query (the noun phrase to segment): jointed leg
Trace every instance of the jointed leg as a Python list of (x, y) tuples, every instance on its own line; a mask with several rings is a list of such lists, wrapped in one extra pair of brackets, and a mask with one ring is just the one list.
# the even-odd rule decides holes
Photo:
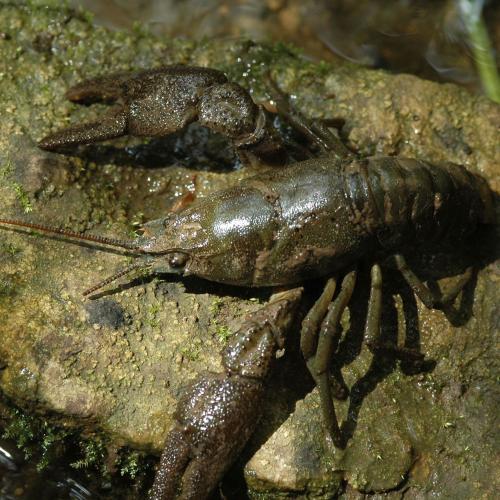
[(342, 314), (349, 302), (355, 285), (357, 275), (356, 271), (350, 271), (344, 278), (338, 295), (330, 305), (326, 316), (322, 324), (319, 336), (318, 345), (315, 357), (315, 364), (317, 371), (326, 371), (335, 347), (334, 341), (337, 340), (336, 336)]
[[(302, 322), (301, 345), (301, 350), (306, 361), (313, 360), (317, 350), (318, 336), (321, 324), (328, 311), (328, 307), (332, 301), (336, 286), (336, 280), (332, 278), (328, 280), (320, 297), (310, 310)], [(340, 399), (347, 397), (347, 391), (343, 383), (332, 373), (330, 374), (331, 391), (335, 398)], [(316, 376), (312, 373), (313, 378)]]
[(331, 152), (340, 158), (345, 158), (353, 155), (336, 136), (330, 132), (330, 130), (319, 121), (308, 121), (305, 117), (295, 110), (291, 109), (287, 101), (282, 96), (272, 96), (275, 100), (278, 113), (286, 119), (291, 126), (299, 132), (304, 135), (326, 152)]
[(335, 292), (336, 284), (336, 280), (333, 278), (329, 278), (321, 295), (303, 320), (302, 325), (300, 344), (302, 353), (306, 361), (314, 356), (317, 348), (317, 337), (321, 323), (326, 314)]
[(320, 312), (325, 310), (324, 304), (327, 294), (323, 294), (315, 305), (314, 320), (308, 318), (303, 324), (301, 345), (306, 349), (304, 353), (308, 367), (318, 387), (325, 425), (336, 447), (342, 447), (343, 443), (333, 403), (334, 396), (330, 382), (329, 364), (336, 346), (340, 320), (341, 316), (351, 297), (356, 279), (356, 271), (352, 271), (344, 277), (339, 294), (329, 306), (319, 332), (319, 337), (315, 354), (312, 353), (312, 338), (314, 334), (312, 328), (317, 326)]
[(394, 262), (408, 284), (428, 309), (433, 309), (435, 308), (440, 309), (452, 303), (460, 292), (468, 282), (472, 276), (473, 267), (469, 267), (461, 277), (459, 281), (445, 293), (438, 293), (429, 289), (413, 272), (408, 266), (403, 255), (396, 253), (393, 257)]
[(323, 416), (327, 430), (332, 438), (334, 443), (338, 448), (344, 445), (340, 431), (333, 403), (333, 397), (328, 368), (338, 340), (338, 334), (341, 316), (347, 305), (352, 295), (356, 279), (356, 271), (352, 271), (343, 278), (340, 292), (336, 298), (331, 304), (321, 327), (316, 355), (308, 366), (311, 372), (315, 372), (321, 403)]
[(412, 361), (424, 359), (424, 355), (416, 349), (401, 347), (394, 343), (390, 342), (383, 342), (381, 338), (381, 324), (382, 302), (382, 272), (379, 264), (374, 264), (371, 269), (371, 286), (365, 330), (365, 339), (368, 346), (372, 352), (383, 351), (388, 351), (398, 358)]
[(371, 285), (369, 302), (368, 306), (367, 317), (364, 336), (367, 344), (371, 350), (376, 349), (380, 343), (382, 300), (382, 272), (380, 267), (378, 264), (374, 264), (371, 269)]
[(311, 121), (311, 127), (314, 132), (316, 136), (321, 138), (327, 146), (328, 150), (334, 153), (337, 157), (342, 158), (354, 157), (354, 155), (343, 143), (324, 123), (319, 120)]

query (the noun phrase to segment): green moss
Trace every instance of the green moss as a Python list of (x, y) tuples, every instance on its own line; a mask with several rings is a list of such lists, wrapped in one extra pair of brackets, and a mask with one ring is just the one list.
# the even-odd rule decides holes
[(12, 187), (16, 194), (18, 200), (22, 206), (25, 213), (29, 213), (33, 211), (32, 205), (28, 195), (22, 186), (18, 182), (12, 181)]
[(222, 298), (218, 297), (216, 297), (212, 302), (209, 307), (209, 312), (213, 315), (218, 315), (224, 302)]
[(56, 427), (44, 421), (42, 425), (40, 443), (41, 455), (40, 460), (37, 465), (38, 470), (42, 470), (48, 467), (51, 462), (63, 451), (61, 448), (61, 442), (64, 442), (64, 439), (70, 436), (72, 432), (66, 429)]
[(134, 21), (132, 25), (131, 31), (138, 37), (141, 38), (145, 38), (153, 36), (147, 24), (145, 24), (139, 21)]
[(8, 159), (0, 168), (0, 180), (8, 178), (12, 174), (13, 168), (12, 162)]
[(228, 327), (226, 326), (218, 326), (216, 329), (215, 334), (217, 339), (221, 344), (226, 345), (228, 341), (229, 338), (231, 337), (232, 333)]
[(219, 324), (218, 316), (221, 312), (224, 302), (222, 298), (216, 297), (212, 302), (209, 307), (209, 311), (212, 316), (210, 320), (211, 334), (217, 338), (217, 339), (223, 346), (227, 344), (228, 339), (231, 337), (232, 333), (228, 327), (228, 326)]
[(196, 345), (193, 343), (185, 346), (181, 348), (180, 352), (182, 356), (190, 361), (196, 361), (199, 357), (201, 349), (200, 346)]
[(145, 318), (145, 323), (148, 325), (152, 328), (154, 328), (158, 326), (160, 322), (158, 318), (157, 319), (157, 314), (160, 310), (160, 306), (157, 304), (153, 304), (148, 307), (146, 319)]
[(129, 232), (129, 236), (134, 239), (140, 236), (140, 232), (139, 231), (144, 223), (145, 221), (145, 216), (143, 212), (139, 211), (133, 215), (130, 221), (130, 224), (131, 228)]
[[(237, 82), (249, 89), (255, 100), (267, 99), (269, 96), (269, 90), (270, 68), (277, 69), (284, 63), (289, 63), (297, 58), (300, 54), (300, 49), (284, 43), (262, 44), (256, 45), (253, 41), (247, 40), (241, 40), (235, 45), (235, 50), (238, 54), (236, 60), (219, 65), (218, 68), (228, 75), (229, 79)], [(304, 64), (309, 64), (304, 60), (298, 59)]]
[(10, 256), (8, 257), (13, 257), (20, 253), (21, 249), (15, 246), (14, 244), (5, 242), (1, 242), (0, 245), (0, 253), (3, 254)]
[[(68, 464), (74, 469), (97, 470), (104, 476), (109, 476), (108, 464), (109, 460), (108, 445), (107, 441), (102, 435), (94, 433), (90, 436), (83, 436), (80, 428), (50, 424), (44, 418), (27, 414), (22, 409), (9, 409), (8, 421), (1, 438), (14, 440), (26, 459), (38, 460), (37, 468), (40, 472), (52, 465), (58, 459), (69, 457), (74, 460)], [(120, 475), (134, 480), (138, 475), (148, 473), (150, 466), (146, 454), (123, 447), (118, 453), (112, 467), (119, 471)]]
[(35, 438), (36, 433), (34, 429), (33, 421), (33, 417), (24, 414), (17, 410), (12, 411), (13, 420), (6, 427), (2, 435), (3, 438), (12, 439), (16, 442), (18, 448), (24, 452), (26, 459), (30, 458), (32, 456), (33, 452), (31, 445)]
[(124, 448), (120, 450), (118, 458), (116, 462), (116, 466), (121, 476), (133, 479), (148, 472), (150, 468), (146, 454), (128, 448)]
[(103, 438), (96, 435), (91, 438), (91, 439), (80, 441), (79, 446), (82, 457), (71, 463), (70, 466), (76, 469), (87, 469), (91, 468), (100, 469), (105, 473), (104, 463), (107, 456), (107, 450), (105, 442)]
[(70, 430), (50, 424), (45, 420), (25, 413), (18, 409), (11, 410), (11, 419), (3, 432), (2, 437), (14, 440), (19, 448), (24, 454), (26, 459), (29, 459), (35, 455), (38, 457), (37, 470), (43, 470), (63, 452), (64, 446), (64, 442), (74, 431)]
[(22, 206), (25, 213), (32, 212), (33, 208), (29, 197), (27, 193), (21, 184), (16, 181), (11, 179), (12, 174), (13, 170), (13, 166), (9, 158), (0, 168), (0, 180), (5, 179), (7, 183), (14, 191), (18, 200)]
[(160, 308), (159, 304), (151, 304), (148, 309), (148, 313), (153, 316), (157, 316), (155, 315), (159, 312)]

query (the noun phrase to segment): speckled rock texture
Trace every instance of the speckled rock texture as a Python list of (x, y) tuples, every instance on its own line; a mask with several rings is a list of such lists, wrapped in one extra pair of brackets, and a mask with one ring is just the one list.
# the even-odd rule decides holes
[[(231, 169), (236, 160), (226, 142), (196, 127), (170, 138), (145, 141), (129, 138), (73, 150), (70, 156), (38, 150), (37, 140), (65, 125), (96, 118), (103, 106), (79, 107), (65, 101), (64, 90), (80, 80), (102, 74), (179, 63), (215, 67), (251, 90), (255, 101), (267, 98), (266, 79), (270, 76), (296, 107), (311, 117), (342, 120), (341, 136), (349, 146), (363, 154), (398, 154), (436, 162), (446, 160), (462, 164), (486, 177), (497, 193), (500, 187), (500, 107), (481, 96), (474, 96), (457, 87), (350, 66), (308, 62), (286, 47), (257, 45), (249, 41), (210, 41), (202, 44), (158, 39), (140, 29), (127, 33), (95, 28), (84, 14), (57, 8), (57, 2), (1, 2), (0, 16), (0, 215), (129, 239), (139, 223), (160, 216), (184, 199), (206, 196), (255, 172), (258, 167)], [(350, 390), (350, 399), (337, 404), (345, 435), (352, 436), (345, 451), (335, 450), (322, 435), (319, 400), (298, 353), (298, 336), (294, 335), (271, 383), (267, 413), (243, 459), (250, 497), (362, 498), (386, 492), (389, 498), (493, 498), (499, 486), (495, 481), (498, 434), (495, 424), (499, 399), (496, 387), (499, 277), (495, 259), (496, 237), (490, 233), (478, 238), (475, 249), (419, 262), (422, 276), (448, 276), (472, 258), (480, 267), (474, 283), (463, 293), (460, 312), (449, 320), (443, 312), (426, 310), (394, 273), (387, 272), (384, 287), (384, 333), (407, 337), (407, 343), (419, 346), (429, 360), (418, 370), (389, 358), (374, 359), (362, 343), (368, 281), (361, 277), (349, 313), (342, 318), (345, 332), (336, 361)], [(20, 231), (0, 230), (0, 391), (18, 406), (68, 424), (100, 429), (113, 442), (159, 453), (182, 385), (204, 370), (220, 371), (220, 352), (232, 322), (267, 298), (268, 291), (235, 289), (196, 280), (125, 279), (88, 301), (81, 296), (84, 290), (127, 264), (127, 257)]]

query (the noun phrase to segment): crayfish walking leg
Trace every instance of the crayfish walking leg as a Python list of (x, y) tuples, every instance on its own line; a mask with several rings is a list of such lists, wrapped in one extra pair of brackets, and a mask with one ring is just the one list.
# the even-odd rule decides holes
[[(328, 280), (324, 290), (303, 321), (301, 336), (301, 349), (309, 370), (318, 387), (325, 429), (336, 447), (343, 448), (346, 444), (341, 432), (335, 410), (333, 399), (345, 399), (347, 393), (341, 381), (336, 379), (329, 371), (329, 364), (337, 348), (340, 335), (340, 319), (350, 300), (356, 282), (356, 271), (350, 271), (343, 279), (339, 293), (332, 302), (335, 291), (335, 279)], [(382, 352), (389, 352), (397, 358), (420, 364), (425, 356), (417, 350), (382, 341), (380, 337), (381, 331), (382, 291), (382, 271), (379, 263), (374, 263), (371, 269), (371, 283), (364, 337), (368, 347), (376, 355)], [(434, 293), (409, 269), (403, 256), (397, 253), (393, 259), (404, 278), (428, 308), (439, 307), (443, 308), (452, 302), (470, 279), (472, 269), (468, 269), (454, 287), (445, 294)]]

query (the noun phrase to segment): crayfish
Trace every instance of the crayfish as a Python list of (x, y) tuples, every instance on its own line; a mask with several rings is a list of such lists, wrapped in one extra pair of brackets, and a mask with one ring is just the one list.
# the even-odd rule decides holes
[[(348, 396), (329, 368), (338, 343), (340, 319), (349, 302), (356, 282), (358, 262), (368, 262), (371, 268), (371, 284), (365, 338), (371, 350), (389, 349), (396, 355), (419, 359), (423, 356), (412, 349), (385, 345), (380, 341), (382, 265), (390, 261), (428, 308), (445, 307), (453, 301), (472, 274), (470, 267), (452, 289), (443, 295), (427, 287), (408, 266), (404, 255), (417, 247), (431, 251), (435, 243), (459, 243), (473, 235), (480, 225), (493, 223), (492, 193), (484, 179), (455, 164), (432, 165), (420, 160), (397, 157), (357, 157), (323, 123), (308, 121), (289, 107), (285, 99), (277, 94), (274, 106), (291, 126), (307, 136), (319, 152), (319, 156), (281, 167), (274, 166), (238, 185), (194, 202), (181, 211), (144, 224), (142, 236), (129, 241), (80, 234), (43, 225), (0, 218), (3, 225), (22, 226), (124, 249), (137, 259), (132, 265), (86, 291), (87, 295), (135, 269), (151, 274), (195, 275), (210, 281), (246, 287), (293, 287), (313, 278), (328, 278), (323, 292), (302, 323), (301, 350), (319, 391), (325, 427), (335, 446), (345, 447), (332, 400)], [(263, 106), (255, 104), (246, 90), (214, 69), (175, 66), (129, 74), (117, 74), (84, 82), (68, 90), (67, 98), (78, 103), (115, 103), (114, 108), (99, 121), (66, 128), (41, 139), (39, 148), (56, 151), (125, 135), (160, 136), (175, 132), (195, 121), (227, 136), (242, 158), (254, 157), (263, 162), (286, 157), (286, 146)], [(189, 388), (178, 410), (179, 425), (168, 439), (152, 497), (170, 498), (178, 486), (182, 498), (203, 498), (209, 493), (243, 446), (255, 424), (265, 369), (290, 323), (290, 308), (298, 302), (297, 292), (290, 300), (273, 300), (246, 323), (236, 337), (236, 344), (226, 352), (225, 374), (208, 376)], [(205, 415), (230, 414), (236, 404), (245, 406), (213, 426), (218, 436), (204, 430)], [(256, 348), (240, 367), (227, 359), (234, 350), (250, 344)], [(171, 474), (177, 478), (186, 473), (183, 486), (166, 478)], [(235, 420), (243, 426), (234, 440)], [(286, 311), (286, 321), (275, 319)], [(335, 275), (343, 276), (338, 287)], [(196, 465), (186, 465), (196, 458)]]

